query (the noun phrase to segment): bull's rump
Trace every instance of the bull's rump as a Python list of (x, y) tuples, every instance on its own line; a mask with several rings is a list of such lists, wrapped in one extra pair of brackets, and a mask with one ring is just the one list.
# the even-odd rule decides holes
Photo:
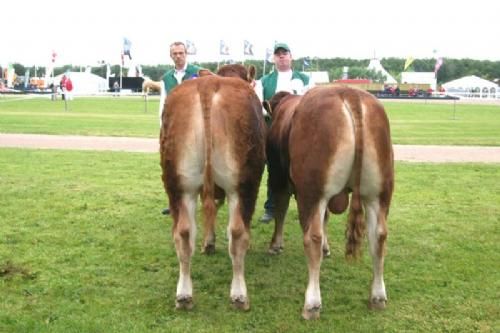
[[(388, 179), (392, 180), (392, 147), (389, 130), (389, 124), (382, 105), (371, 94), (355, 89), (343, 87), (319, 87), (308, 92), (302, 99), (295, 112), (290, 133), (289, 143), (290, 151), (290, 176), (297, 189), (302, 188), (308, 188), (307, 198), (313, 202), (322, 198), (327, 200), (345, 188), (353, 188), (353, 176), (356, 146), (356, 131), (362, 135), (361, 145), (358, 151), (362, 154), (361, 183), (361, 196), (377, 196), (383, 189), (383, 183)], [(360, 119), (362, 124), (356, 124)]]
[[(235, 191), (239, 183), (244, 182), (249, 177), (256, 177), (247, 170), (257, 168), (264, 163), (264, 124), (259, 100), (248, 84), (239, 79), (209, 76), (185, 82), (174, 89), (168, 97), (166, 102), (160, 139), (160, 149), (162, 165), (165, 173), (164, 178), (167, 188), (177, 192), (198, 192), (203, 184), (203, 175), (207, 159), (207, 140), (210, 141), (211, 151), (210, 164), (214, 182), (226, 191)], [(206, 130), (210, 132), (207, 137)]]

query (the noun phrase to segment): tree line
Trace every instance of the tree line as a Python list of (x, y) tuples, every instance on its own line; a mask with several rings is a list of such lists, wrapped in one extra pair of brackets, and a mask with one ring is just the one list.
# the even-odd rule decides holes
[[(349, 67), (349, 78), (359, 78), (370, 79), (376, 82), (383, 82), (384, 76), (367, 69), (370, 59), (359, 60), (347, 58), (333, 58), (329, 59), (309, 58), (299, 58), (294, 60), (293, 66), (295, 70), (316, 71), (327, 71), (331, 80), (341, 79), (344, 66)], [(465, 59), (451, 59), (445, 58), (443, 63), (438, 72), (437, 77), (438, 85), (464, 76), (475, 75), (484, 79), (497, 82), (500, 78), (500, 61), (496, 61)], [(406, 59), (400, 58), (381, 58), (380, 63), (399, 83)], [(161, 64), (157, 65), (141, 65), (143, 74), (154, 80), (159, 80), (167, 70), (171, 69), (172, 65)], [(423, 72), (433, 72), (436, 59), (429, 58), (427, 59), (415, 59), (411, 65), (406, 71)], [(246, 60), (243, 64), (256, 66), (257, 78), (263, 76), (264, 66), (263, 60)], [(54, 68), (54, 74), (58, 75), (67, 71), (80, 71), (85, 70), (79, 66), (65, 65)], [(35, 72), (35, 67), (26, 67), (16, 62), (13, 67), (18, 75), (23, 75), (29, 68), (31, 77)], [(106, 77), (106, 64), (91, 67), (91, 72), (102, 77)], [(215, 72), (221, 64), (216, 62), (200, 62), (196, 64)], [(120, 65), (113, 65), (110, 72), (116, 77), (120, 77)], [(36, 70), (37, 76), (44, 76), (46, 68), (37, 66)], [(274, 64), (266, 63), (266, 72), (270, 71)], [(303, 61), (307, 59), (307, 67)]]

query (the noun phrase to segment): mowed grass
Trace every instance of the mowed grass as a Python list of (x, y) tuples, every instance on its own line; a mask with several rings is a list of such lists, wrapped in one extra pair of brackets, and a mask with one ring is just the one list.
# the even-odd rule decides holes
[(73, 100), (67, 102), (68, 108), (66, 112), (63, 100), (52, 101), (48, 98), (34, 98), (22, 99), (11, 97), (0, 99), (0, 132), (7, 133), (61, 134), (70, 135), (121, 136), (140, 137), (158, 137), (159, 129), (159, 120), (158, 112), (159, 100), (158, 96), (148, 97), (146, 110), (146, 101), (140, 97), (120, 97), (110, 98), (106, 97), (96, 98), (77, 97)]
[(321, 275), (323, 307), (320, 321), (306, 322), (300, 317), (307, 280), (307, 269), (295, 203), (291, 205), (285, 229), (285, 252), (279, 256), (269, 256), (266, 252), (273, 226), (258, 223), (266, 187), (262, 185), (252, 227), (251, 246), (246, 259), (246, 278), (251, 304), (249, 313), (232, 310), (229, 300), (231, 265), (227, 252), (227, 206), (219, 212), (217, 231), (217, 253), (211, 257), (200, 254), (201, 224), (192, 268), (195, 308), (189, 312), (174, 310), (178, 264), (171, 236), (171, 218), (159, 214), (166, 202), (160, 178), (159, 158), (157, 154), (0, 149), (0, 332), (440, 332), (498, 332), (500, 328), (500, 241), (500, 174), (498, 165), (468, 164), (396, 164), (396, 189), (389, 217), (389, 232), (385, 279), (389, 300), (387, 310), (374, 313), (366, 308), (371, 276), (371, 263), (365, 243), (364, 255), (356, 264), (344, 261), (344, 216), (330, 218), (328, 232), (333, 256), (323, 261)]
[(429, 102), (416, 104), (412, 103), (383, 101), (390, 121), (392, 141), (397, 144), (471, 145), (500, 146), (500, 104), (494, 105), (485, 105), (463, 104), (459, 102), (441, 103), (435, 103)]
[[(77, 98), (68, 102), (69, 108), (65, 112), (63, 100), (51, 101), (47, 98), (23, 99), (4, 97), (0, 100), (0, 133), (27, 133), (114, 136), (158, 137), (158, 96), (148, 98), (146, 112), (144, 99), (140, 97), (116, 98)], [(415, 103), (405, 103), (382, 100), (390, 120), (393, 143), (398, 144), (478, 145), (493, 146), (500, 146), (500, 105), (476, 105), (457, 103), (446, 104), (429, 102)]]

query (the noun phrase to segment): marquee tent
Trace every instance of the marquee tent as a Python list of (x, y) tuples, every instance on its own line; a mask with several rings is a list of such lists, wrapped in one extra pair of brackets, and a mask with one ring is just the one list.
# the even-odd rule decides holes
[(329, 80), (329, 76), (327, 71), (315, 71), (313, 72), (302, 72), (305, 74), (310, 78), (311, 83), (316, 84), (326, 84), (330, 82)]
[(405, 84), (405, 83), (410, 84), (429, 84), (432, 89), (436, 91), (436, 80), (435, 73), (433, 72), (402, 72), (401, 75), (401, 82)]
[(371, 59), (367, 69), (374, 70), (375, 72), (379, 72), (386, 77), (386, 79), (383, 83), (392, 84), (397, 84), (397, 81), (384, 69), (379, 60), (374, 58), (375, 59)]
[(494, 98), (500, 93), (499, 86), (493, 82), (492, 82), (473, 75), (464, 77), (445, 83), (442, 85), (445, 89), (447, 93), (461, 95), (468, 97)]
[(108, 86), (108, 82), (103, 78), (97, 75), (91, 73), (83, 72), (69, 72), (56, 76), (54, 79), (55, 84), (58, 85), (61, 80), (62, 76), (65, 75), (71, 79), (73, 85), (73, 89), (72, 93), (75, 95), (90, 94), (95, 94), (101, 92), (105, 92), (109, 89)]

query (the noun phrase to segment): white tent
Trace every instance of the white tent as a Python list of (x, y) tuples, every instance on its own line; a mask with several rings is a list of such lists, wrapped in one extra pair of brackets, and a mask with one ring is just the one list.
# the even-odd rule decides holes
[(108, 90), (108, 82), (103, 78), (97, 75), (91, 73), (83, 72), (67, 72), (69, 73), (60, 74), (54, 78), (54, 82), (57, 86), (61, 80), (62, 76), (65, 75), (71, 79), (73, 85), (73, 89), (72, 93), (75, 95), (90, 94), (95, 94), (100, 92), (104, 92)]
[(396, 84), (398, 82), (384, 69), (379, 60), (374, 58), (375, 59), (371, 59), (369, 65), (368, 64), (368, 69), (373, 70), (376, 72), (381, 72), (382, 75), (386, 76), (386, 81), (385, 79), (384, 83), (392, 84)]
[(312, 72), (302, 72), (309, 77), (311, 82), (309, 83), (318, 84), (325, 84), (330, 82), (329, 80), (329, 76), (327, 71), (316, 71)]
[(464, 77), (445, 83), (442, 85), (445, 89), (447, 93), (460, 95), (466, 97), (493, 98), (494, 98), (500, 93), (499, 86), (493, 82), (492, 82), (473, 75)]
[(407, 83), (410, 84), (429, 84), (432, 89), (436, 91), (436, 80), (435, 73), (433, 72), (402, 72), (401, 75), (401, 82), (405, 84)]

